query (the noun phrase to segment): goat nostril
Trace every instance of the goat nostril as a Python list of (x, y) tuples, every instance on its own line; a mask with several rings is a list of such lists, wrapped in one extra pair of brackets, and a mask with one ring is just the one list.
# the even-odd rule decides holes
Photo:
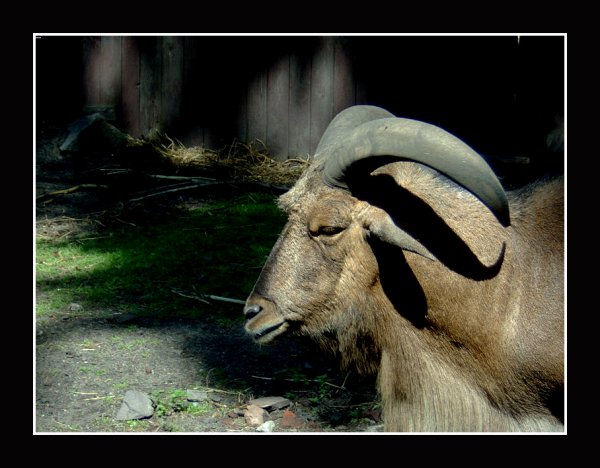
[(261, 312), (262, 308), (260, 305), (254, 304), (245, 309), (244, 314), (247, 319), (250, 319), (257, 315)]

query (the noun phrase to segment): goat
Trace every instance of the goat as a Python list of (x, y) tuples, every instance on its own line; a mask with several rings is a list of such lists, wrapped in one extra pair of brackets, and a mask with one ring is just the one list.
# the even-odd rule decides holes
[(314, 161), (290, 190), (279, 198), (279, 205), (288, 215), (288, 221), (270, 254), (244, 308), (246, 332), (260, 345), (290, 332), (308, 336), (340, 358), (342, 367), (353, 365), (362, 373), (375, 373), (382, 404), (385, 431), (499, 432), (516, 431), (550, 432), (564, 430), (563, 365), (564, 354), (563, 311), (563, 177), (537, 182), (515, 191), (505, 192), (493, 171), (474, 150), (444, 130), (422, 122), (394, 117), (391, 113), (374, 106), (352, 106), (334, 117), (319, 143)]

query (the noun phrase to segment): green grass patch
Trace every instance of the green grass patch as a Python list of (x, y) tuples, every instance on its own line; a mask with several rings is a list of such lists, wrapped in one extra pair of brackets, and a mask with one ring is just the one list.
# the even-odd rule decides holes
[(277, 208), (273, 196), (264, 194), (247, 194), (232, 199), (212, 201), (197, 209), (158, 221), (154, 218), (148, 224), (122, 225), (108, 229), (99, 236), (68, 241), (54, 241), (39, 239), (36, 246), (36, 276), (38, 289), (37, 314), (46, 314), (59, 310), (67, 310), (70, 303), (76, 302), (86, 308), (109, 307), (114, 310), (153, 316), (199, 316), (209, 314), (222, 321), (235, 320), (242, 315), (239, 306), (215, 302), (209, 305), (174, 294), (173, 289), (192, 295), (210, 294), (244, 300), (250, 291), (285, 221), (284, 217)]

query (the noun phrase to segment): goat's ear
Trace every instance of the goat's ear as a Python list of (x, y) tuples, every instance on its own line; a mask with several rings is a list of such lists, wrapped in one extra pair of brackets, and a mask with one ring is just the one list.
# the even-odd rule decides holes
[(446, 185), (427, 170), (398, 171), (398, 166), (405, 163), (394, 163), (397, 172), (393, 176), (382, 170), (352, 186), (354, 195), (369, 206), (364, 212), (362, 223), (369, 233), (383, 241), (432, 260), (437, 260), (454, 271), (471, 278), (488, 278), (496, 272), (502, 263), (506, 242), (505, 229), (474, 196), (464, 189)]
[(433, 261), (437, 260), (435, 256), (420, 242), (397, 226), (386, 212), (377, 208), (371, 207), (367, 217), (362, 221), (369, 234), (374, 236), (383, 242), (420, 255)]

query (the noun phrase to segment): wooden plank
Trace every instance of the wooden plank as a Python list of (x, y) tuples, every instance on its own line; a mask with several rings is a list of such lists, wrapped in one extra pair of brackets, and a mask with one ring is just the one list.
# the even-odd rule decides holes
[(364, 81), (360, 80), (356, 80), (355, 83), (356, 94), (355, 95), (355, 104), (360, 105), (364, 105), (369, 104), (368, 89)]
[(147, 136), (152, 132), (160, 129), (161, 92), (162, 64), (162, 52), (161, 47), (162, 41), (162, 37), (140, 37), (140, 103), (141, 125), (141, 133)]
[(140, 53), (138, 45), (138, 38), (129, 36), (122, 39), (122, 104), (121, 108), (124, 131), (137, 138), (141, 137), (140, 106)]
[(193, 36), (185, 36), (183, 40), (184, 53), (183, 66), (182, 101), (181, 106), (184, 123), (184, 133), (179, 137), (184, 144), (188, 146), (202, 146), (204, 142), (203, 133), (200, 122), (200, 109), (198, 105), (198, 90), (197, 75), (202, 71), (201, 62), (200, 47), (198, 43), (201, 38)]
[(344, 109), (353, 105), (356, 103), (356, 92), (351, 61), (344, 46), (344, 38), (336, 38), (334, 46), (334, 91), (333, 114), (334, 116)]
[(311, 111), (310, 134), (310, 150), (311, 156), (314, 152), (322, 135), (333, 116), (334, 45), (334, 37), (324, 37), (321, 38), (313, 59), (311, 74)]
[(254, 139), (258, 139), (266, 143), (267, 131), (267, 75), (266, 71), (259, 71), (250, 81), (248, 87), (247, 103), (248, 121), (248, 142), (252, 142)]
[(236, 117), (236, 121), (235, 136), (239, 141), (244, 142), (248, 141), (248, 100), (247, 92), (245, 92), (239, 97), (238, 110)]
[(101, 53), (100, 64), (100, 103), (115, 108), (120, 100), (122, 87), (121, 80), (122, 65), (121, 64), (121, 37), (115, 36), (103, 36), (101, 40), (100, 55)]
[(290, 96), (289, 119), (289, 158), (303, 158), (310, 154), (311, 150), (310, 143), (310, 120), (311, 84), (311, 58), (310, 53), (304, 53), (300, 50), (299, 53), (293, 53), (290, 57)]
[(289, 67), (290, 62), (289, 55), (286, 54), (274, 63), (268, 70), (267, 85), (267, 145), (271, 155), (274, 159), (281, 160), (287, 159), (288, 154), (289, 112), (289, 88), (290, 84)]
[(162, 59), (163, 67), (161, 91), (162, 95), (161, 100), (162, 104), (159, 119), (162, 128), (167, 132), (177, 126), (177, 121), (181, 111), (183, 80), (183, 37), (168, 36), (163, 38), (162, 45)]
[(83, 43), (84, 82), (84, 106), (92, 106), (101, 104), (100, 97), (100, 51), (101, 37), (97, 36), (93, 36), (84, 38)]

